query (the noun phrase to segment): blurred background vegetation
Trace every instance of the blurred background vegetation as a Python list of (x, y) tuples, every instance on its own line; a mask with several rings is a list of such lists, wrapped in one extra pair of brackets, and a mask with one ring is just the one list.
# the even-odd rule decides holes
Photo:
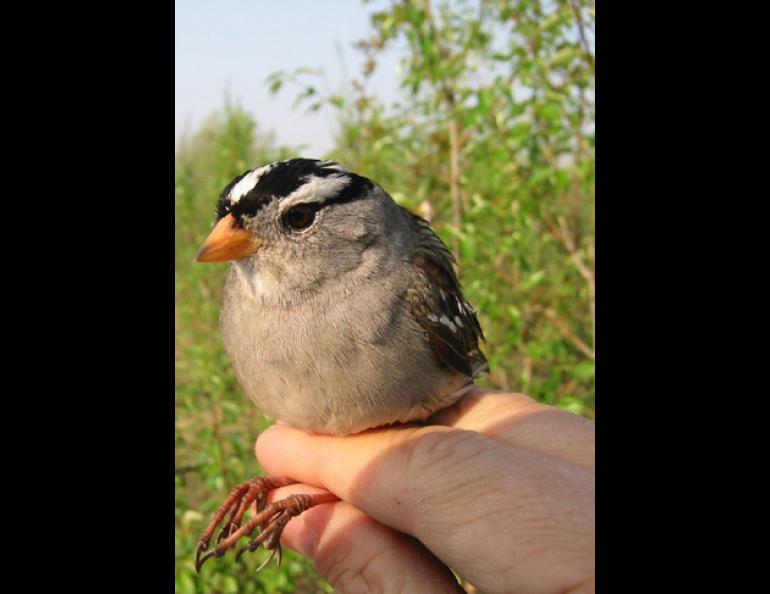
[[(176, 150), (176, 476), (176, 589), (180, 594), (254, 592), (332, 592), (306, 559), (287, 551), (279, 571), (273, 564), (257, 575), (253, 572), (265, 553), (248, 555), (238, 564), (231, 554), (208, 563), (199, 575), (194, 572), (193, 557), (197, 537), (231, 487), (260, 472), (253, 451), (254, 438), (269, 422), (242, 393), (223, 350), (217, 325), (227, 265), (193, 265), (194, 254), (213, 224), (215, 200), (231, 178), (259, 164), (297, 156), (333, 158), (381, 184), (398, 201), (423, 215), (458, 256), (461, 281), (485, 331), (491, 372), (479, 384), (528, 393), (540, 401), (594, 418), (594, 5), (586, 0), (508, 0), (394, 1), (371, 14), (371, 28), (357, 46), (365, 57), (365, 69), (335, 95), (318, 92), (320, 72), (305, 69), (275, 72), (265, 83), (278, 100), (290, 99), (312, 112), (331, 106), (340, 124), (335, 148), (327, 155), (305, 155), (296, 147), (279, 146), (248, 112), (230, 99), (199, 128), (178, 140)], [(403, 53), (400, 100), (387, 106), (368, 90), (367, 81), (378, 66), (378, 56), (393, 44)]]

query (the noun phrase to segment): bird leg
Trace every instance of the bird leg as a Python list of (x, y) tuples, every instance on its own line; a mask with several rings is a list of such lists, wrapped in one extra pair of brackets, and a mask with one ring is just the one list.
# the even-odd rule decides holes
[[(291, 495), (284, 499), (265, 505), (267, 495), (271, 490), (298, 482), (288, 478), (257, 477), (234, 488), (217, 510), (212, 521), (201, 536), (195, 554), (196, 571), (199, 571), (205, 561), (212, 557), (222, 557), (242, 536), (249, 536), (256, 528), (260, 528), (260, 534), (237, 552), (236, 559), (240, 558), (244, 551), (255, 551), (260, 544), (264, 543), (265, 548), (272, 551), (270, 556), (256, 571), (261, 570), (274, 556), (278, 551), (278, 562), (280, 566), (281, 556), (280, 535), (290, 519), (318, 504), (337, 501), (337, 497), (330, 492), (320, 493)], [(206, 553), (213, 534), (229, 511), (231, 515), (224, 524), (217, 538), (217, 546)], [(245, 512), (256, 501), (256, 513), (241, 527), (241, 521)]]

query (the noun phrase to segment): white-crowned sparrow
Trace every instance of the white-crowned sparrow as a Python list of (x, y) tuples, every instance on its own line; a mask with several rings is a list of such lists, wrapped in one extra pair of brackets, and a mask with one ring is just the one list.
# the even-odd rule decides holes
[[(268, 164), (237, 177), (223, 191), (217, 204), (217, 222), (198, 254), (197, 261), (233, 261), (225, 289), (221, 321), (224, 343), (243, 388), (262, 411), (295, 427), (319, 433), (346, 434), (396, 422), (419, 421), (457, 401), (488, 364), (477, 345), (483, 335), (472, 306), (464, 299), (453, 267), (454, 257), (425, 221), (397, 204), (380, 186), (332, 161), (295, 159)], [(259, 526), (261, 534), (242, 550), (253, 550), (262, 542), (275, 553), (282, 528), (291, 517), (318, 503), (337, 499), (333, 496), (297, 496), (264, 507), (265, 492), (294, 481), (261, 476), (234, 489), (202, 536), (196, 555), (197, 568), (210, 556), (219, 556)], [(219, 522), (232, 510), (219, 536), (218, 546), (202, 556)], [(256, 500), (259, 513), (241, 526), (242, 514)]]

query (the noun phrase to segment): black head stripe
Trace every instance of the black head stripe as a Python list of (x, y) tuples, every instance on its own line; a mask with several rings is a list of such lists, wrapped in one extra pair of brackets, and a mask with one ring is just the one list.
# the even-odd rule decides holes
[(354, 199), (373, 186), (372, 181), (357, 175), (329, 167), (329, 162), (312, 159), (299, 158), (275, 163), (272, 168), (261, 175), (256, 185), (248, 192), (233, 203), (229, 195), (236, 183), (251, 171), (245, 173), (234, 180), (227, 186), (220, 196), (217, 209), (217, 219), (221, 218), (231, 212), (237, 218), (244, 216), (253, 216), (273, 200), (288, 196), (305, 184), (311, 176), (320, 177), (327, 177), (331, 175), (338, 175), (350, 176), (351, 182), (335, 197), (327, 199), (327, 203), (345, 202)]
[(251, 192), (278, 197), (286, 197), (303, 185), (309, 176), (325, 177), (341, 173), (337, 170), (319, 166), (322, 161), (311, 159), (294, 159), (278, 163), (261, 177), (257, 185)]
[(374, 183), (365, 177), (350, 173), (346, 174), (352, 181), (336, 196), (332, 198), (327, 198), (323, 205), (338, 203), (349, 202), (365, 196), (367, 192), (374, 188)]

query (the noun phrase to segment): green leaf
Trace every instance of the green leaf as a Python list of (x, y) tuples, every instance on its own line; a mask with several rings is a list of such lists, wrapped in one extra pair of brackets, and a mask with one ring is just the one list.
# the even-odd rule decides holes
[(562, 111), (560, 105), (555, 102), (549, 102), (542, 107), (540, 111), (541, 115), (552, 123), (556, 123), (560, 120)]
[(236, 594), (239, 590), (238, 586), (238, 582), (234, 576), (230, 575), (224, 575), (222, 586), (224, 594)]
[(580, 399), (573, 395), (565, 395), (560, 398), (557, 404), (558, 407), (564, 410), (571, 412), (575, 414), (581, 414), (583, 411), (583, 404)]
[(538, 24), (540, 31), (547, 31), (553, 29), (562, 22), (562, 16), (560, 12), (554, 11)]
[(530, 290), (542, 283), (545, 278), (545, 271), (539, 270), (534, 273), (528, 277), (526, 281), (524, 282), (523, 287), (526, 290)]
[(183, 571), (177, 574), (175, 584), (175, 590), (176, 594), (196, 594), (195, 581), (189, 572)]
[(582, 51), (579, 47), (565, 47), (555, 53), (551, 56), (550, 62), (552, 67), (564, 67), (576, 58), (581, 55)]
[(572, 374), (575, 379), (582, 381), (586, 381), (593, 380), (595, 373), (595, 364), (591, 361), (583, 361), (574, 366), (572, 370)]

